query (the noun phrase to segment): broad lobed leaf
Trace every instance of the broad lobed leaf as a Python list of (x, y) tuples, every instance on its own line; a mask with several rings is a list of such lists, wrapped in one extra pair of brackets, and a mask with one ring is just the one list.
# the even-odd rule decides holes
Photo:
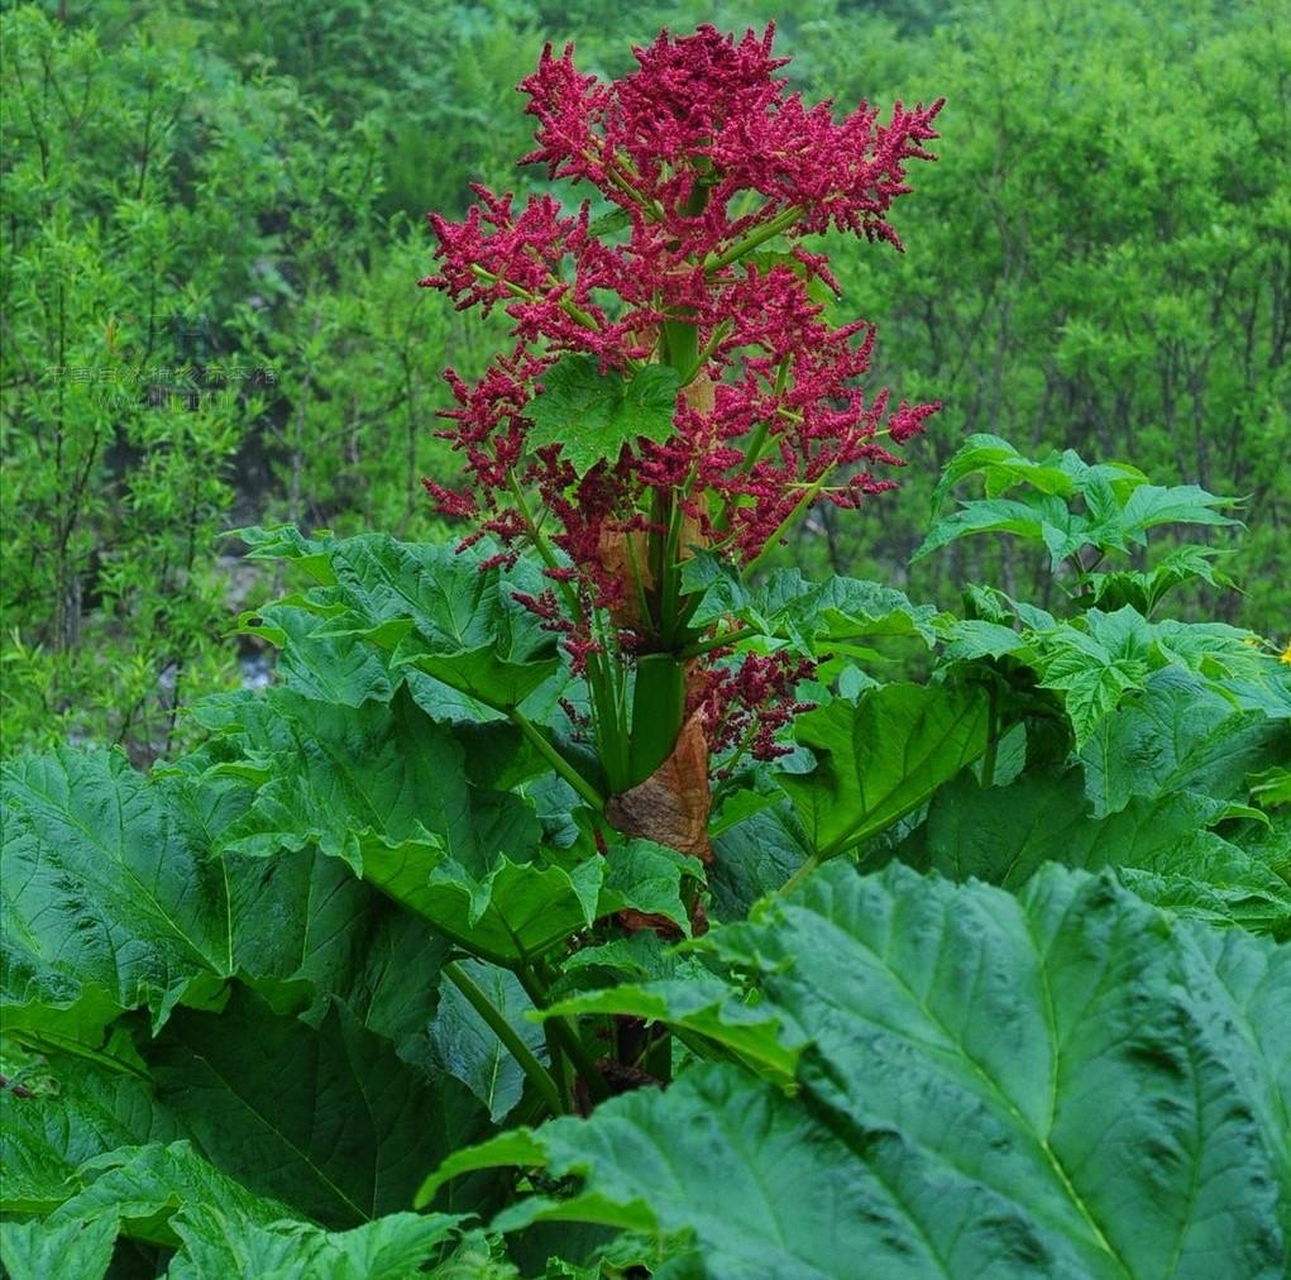
[(883, 1276), (1212, 1276), (1214, 1271), (1271, 1278), (1281, 1273), (1291, 1223), (1291, 953), (1238, 931), (1225, 935), (1168, 921), (1109, 879), (1046, 868), (1018, 898), (982, 885), (957, 886), (898, 867), (868, 878), (836, 863), (753, 921), (716, 930), (708, 943), (723, 958), (761, 974), (765, 1010), (782, 1014), (811, 1038), (799, 1061), (796, 1098), (729, 1066), (695, 1068), (665, 1093), (643, 1092), (610, 1101), (588, 1121), (560, 1120), (534, 1132), (519, 1130), (449, 1159), (422, 1191), (469, 1169), (515, 1164), (580, 1176), (582, 1191), (571, 1199), (524, 1201), (497, 1222), (509, 1230), (538, 1219), (597, 1221), (638, 1230), (695, 1231), (710, 1276), (854, 1276), (858, 1257)]
[(157, 1028), (197, 983), (231, 976), (236, 964), (229, 928), (224, 870), (208, 856), (199, 831), (117, 752), (61, 749), (43, 756), (25, 756), (4, 768), (6, 818), (3, 833), (3, 934), (0, 991), (10, 1028), (36, 1016), (45, 1025), (49, 1010), (61, 1012), (47, 1024), (92, 1037), (125, 1009), (146, 1006)]
[(526, 407), (525, 412), (532, 422), (527, 441), (533, 451), (555, 445), (580, 478), (601, 462), (616, 463), (622, 448), (642, 437), (660, 444), (674, 432), (673, 419), (682, 378), (678, 371), (663, 364), (646, 364), (626, 379), (615, 372), (602, 374), (594, 357), (568, 353), (542, 375), (543, 390)]
[(842, 698), (798, 718), (795, 727), (796, 739), (815, 753), (818, 765), (810, 774), (783, 774), (778, 781), (792, 801), (809, 836), (823, 856), (831, 856), (874, 835), (926, 800), (934, 791), (984, 751), (987, 743), (987, 703), (981, 690), (953, 690), (947, 687), (893, 684), (865, 692), (854, 706)]
[[(958, 509), (937, 519), (912, 558), (916, 561), (962, 537), (985, 532), (1009, 533), (1044, 546), (1054, 572), (1086, 547), (1124, 552), (1147, 541), (1148, 530), (1164, 524), (1231, 526), (1241, 523), (1222, 512), (1237, 505), (1236, 499), (1214, 495), (1195, 485), (1153, 486), (1139, 469), (1122, 463), (1087, 464), (1073, 451), (1053, 452), (1038, 461), (1025, 458), (1009, 442), (989, 434), (971, 435), (945, 469), (933, 495), (933, 514), (938, 517), (953, 486), (972, 475), (983, 477), (985, 498), (961, 500)], [(1140, 589), (1152, 604), (1169, 585), (1169, 571), (1161, 580), (1124, 578), (1111, 589)], [(1195, 561), (1191, 564), (1177, 563), (1174, 571), (1214, 581), (1213, 570)], [(1031, 489), (1017, 498), (1002, 497), (1020, 486)]]

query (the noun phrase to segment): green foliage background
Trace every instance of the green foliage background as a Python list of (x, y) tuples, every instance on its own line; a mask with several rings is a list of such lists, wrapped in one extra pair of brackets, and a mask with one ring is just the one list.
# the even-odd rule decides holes
[(612, 75), (628, 69), (630, 44), (704, 20), (732, 29), (777, 17), (793, 80), (809, 98), (946, 99), (938, 166), (922, 166), (896, 220), (909, 251), (837, 243), (838, 319), (864, 315), (880, 324), (876, 385), (947, 404), (910, 452), (904, 490), (854, 514), (822, 509), (795, 534), (787, 561), (880, 577), (942, 604), (970, 577), (1043, 602), (1050, 582), (1040, 563), (993, 541), (969, 540), (910, 568), (939, 468), (971, 431), (1002, 433), (1035, 455), (1047, 444), (1132, 460), (1162, 484), (1189, 482), (1246, 498), (1247, 533), (1228, 567), (1247, 593), (1191, 601), (1192, 616), (1235, 621), (1284, 639), (1291, 597), (1276, 551), (1291, 510), (1288, 409), (1291, 404), (1291, 32), (1275, 0), (1092, 0), (1088, 5), (872, 3), (610, 5), (599, 0), (451, 5), (434, 0), (292, 4), (283, 0), (63, 3), (4, 7), (2, 361), (5, 749), (75, 736), (123, 743), (141, 761), (183, 739), (175, 704), (242, 678), (226, 636), (240, 609), (258, 604), (276, 584), (240, 573), (220, 530), (261, 520), (420, 537), (436, 523), (417, 478), (451, 473), (452, 459), (432, 435), (444, 364), (478, 371), (504, 329), (459, 314), (415, 286), (432, 262), (424, 211), (464, 209), (470, 180), (523, 190), (543, 180), (513, 167), (530, 134), (514, 85), (535, 63), (544, 40), (576, 39), (584, 68)]

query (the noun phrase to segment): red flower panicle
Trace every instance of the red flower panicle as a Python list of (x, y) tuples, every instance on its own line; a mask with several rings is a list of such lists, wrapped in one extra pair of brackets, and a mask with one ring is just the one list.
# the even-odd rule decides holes
[(796, 699), (797, 684), (814, 676), (817, 664), (782, 651), (765, 656), (754, 653), (746, 654), (739, 666), (716, 665), (706, 670), (691, 691), (688, 711), (703, 711), (710, 748), (716, 754), (731, 752), (736, 760), (746, 751), (758, 760), (771, 760), (788, 753), (792, 749), (778, 742), (777, 735), (800, 713), (813, 709), (816, 704)]
[[(621, 209), (619, 230), (606, 238), (593, 233), (590, 201), (568, 213), (549, 195), (532, 195), (524, 205), (476, 186), (477, 203), (459, 223), (432, 213), (439, 269), (420, 283), (445, 291), (459, 307), (502, 308), (513, 321), (514, 348), (473, 385), (446, 373), (457, 407), (443, 414), (453, 424), (441, 433), (464, 457), (460, 488), (426, 482), (444, 514), (477, 522), (469, 542), (487, 533), (514, 549), (533, 534), (520, 494), (537, 490), (550, 542), (569, 562), (548, 572), (585, 607), (611, 610), (627, 651), (652, 647), (649, 622), (629, 614), (622, 568), (607, 560), (607, 544), (664, 533), (653, 521), (662, 501), (686, 513), (688, 540), (742, 564), (753, 560), (806, 508), (824, 500), (846, 507), (895, 485), (875, 470), (904, 463), (888, 446), (908, 442), (938, 404), (889, 406), (888, 392), (868, 393), (859, 382), (869, 369), (876, 331), (864, 320), (833, 328), (811, 295), (817, 282), (837, 291), (825, 257), (803, 248), (801, 237), (833, 228), (902, 246), (887, 218), (893, 200), (907, 192), (906, 163), (933, 158), (926, 149), (940, 105), (894, 106), (886, 123), (866, 102), (838, 121), (829, 103), (807, 106), (777, 74), (787, 60), (772, 55), (773, 26), (737, 40), (706, 25), (685, 38), (662, 33), (624, 79), (607, 84), (577, 71), (570, 45), (558, 57), (548, 45), (537, 70), (519, 85), (537, 122), (536, 148), (524, 158)], [(594, 358), (602, 375), (625, 376), (664, 356), (665, 333), (680, 324), (692, 328), (695, 357), (667, 439), (638, 441), (579, 476), (555, 446), (531, 450), (527, 409), (553, 363), (570, 352)], [(790, 672), (748, 659), (741, 671), (716, 678), (706, 695), (711, 726), (738, 722), (718, 712), (716, 701), (765, 717), (770, 704), (793, 705)], [(552, 629), (561, 630), (577, 667), (603, 647), (545, 592), (524, 602)], [(790, 252), (768, 253), (778, 235), (787, 238)], [(771, 736), (759, 734), (753, 750), (770, 752)]]

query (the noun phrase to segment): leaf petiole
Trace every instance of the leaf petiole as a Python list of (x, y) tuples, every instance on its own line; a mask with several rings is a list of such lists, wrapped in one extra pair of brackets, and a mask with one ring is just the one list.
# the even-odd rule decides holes
[(452, 982), (504, 1045), (547, 1104), (553, 1115), (563, 1114), (569, 1109), (562, 1104), (561, 1095), (553, 1078), (524, 1043), (503, 1015), (456, 961), (450, 961), (441, 966), (441, 972)]
[(600, 793), (550, 742), (533, 723), (517, 708), (511, 708), (505, 712), (508, 717), (558, 774), (598, 813), (603, 813), (605, 806), (605, 799)]

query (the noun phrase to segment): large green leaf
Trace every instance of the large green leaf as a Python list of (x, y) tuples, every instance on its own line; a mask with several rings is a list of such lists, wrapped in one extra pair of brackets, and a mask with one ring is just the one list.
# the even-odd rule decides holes
[(135, 1238), (164, 1246), (179, 1243), (170, 1219), (176, 1211), (207, 1202), (220, 1205), (225, 1215), (265, 1225), (291, 1215), (283, 1203), (257, 1196), (202, 1157), (187, 1140), (164, 1145), (157, 1143), (132, 1147), (122, 1147), (87, 1160), (78, 1168), (76, 1177), (82, 1188), (48, 1217), (51, 1228), (66, 1222), (89, 1222), (106, 1215), (121, 1220), (121, 1230)]
[(0, 1261), (9, 1280), (97, 1280), (102, 1280), (111, 1264), (119, 1224), (113, 1216), (104, 1215), (91, 1222), (69, 1221), (52, 1228), (37, 1221), (18, 1222), (8, 1221), (0, 1222)]
[(866, 692), (855, 705), (841, 698), (798, 718), (794, 728), (797, 740), (817, 754), (817, 768), (809, 774), (782, 774), (779, 779), (817, 849), (826, 857), (855, 845), (887, 827), (922, 802), (986, 749), (988, 719), (986, 697), (978, 691), (953, 690), (943, 687), (894, 684)]
[(170, 1264), (166, 1280), (227, 1280), (238, 1275), (261, 1280), (402, 1280), (422, 1274), (425, 1263), (433, 1261), (454, 1233), (457, 1217), (438, 1214), (395, 1213), (343, 1232), (328, 1232), (306, 1222), (281, 1221), (267, 1226), (227, 1212), (221, 1204), (208, 1202), (187, 1208), (172, 1221), (184, 1247)]
[(1197, 674), (1205, 686), (1225, 694), (1228, 681), (1243, 680), (1273, 697), (1278, 681), (1275, 662), (1260, 651), (1255, 637), (1235, 628), (1210, 623), (1150, 622), (1128, 604), (1110, 614), (1094, 608), (1075, 620), (1030, 628), (1024, 645), (1013, 648), (1014, 655), (1037, 671), (1044, 686), (1060, 692), (1079, 746), (1086, 744), (1106, 715), (1117, 708), (1128, 691), (1144, 687), (1152, 673), (1169, 669)]
[(1218, 588), (1231, 588), (1235, 586), (1234, 580), (1214, 563), (1218, 558), (1233, 553), (1215, 548), (1194, 544), (1185, 544), (1172, 550), (1148, 571), (1122, 570), (1088, 575), (1089, 600), (1103, 608), (1116, 608), (1128, 603), (1146, 616), (1152, 614), (1160, 602), (1171, 590), (1185, 583), (1201, 581)]
[[(126, 1008), (145, 1007), (159, 1028), (180, 999), (202, 1004), (215, 996), (222, 982), (237, 973), (278, 1003), (323, 1014), (326, 996), (339, 995), (372, 1027), (420, 1059), (425, 1056), (425, 1032), (446, 944), (339, 863), (306, 850), (268, 861), (237, 855), (210, 857), (211, 841), (231, 828), (226, 819), (246, 802), (227, 807), (222, 783), (201, 786), (184, 777), (144, 779), (115, 753), (63, 751), (18, 762), (9, 770), (4, 855), (4, 993), (6, 1029), (66, 1035), (98, 1043), (107, 1024)], [(348, 811), (339, 807), (317, 820), (318, 839), (341, 838)], [(436, 783), (461, 779), (460, 750), (444, 757), (458, 772), (436, 775)], [(529, 815), (522, 824), (532, 839), (537, 822)], [(480, 804), (482, 818), (496, 816), (494, 808)]]
[(0, 1183), (0, 1205), (6, 1214), (47, 1214), (77, 1192), (76, 1170), (85, 1162), (123, 1146), (172, 1141), (188, 1134), (181, 1121), (156, 1099), (150, 1082), (128, 1064), (116, 1064), (110, 1054), (98, 1065), (79, 1057), (50, 1052), (46, 1071), (53, 1084), (47, 1089), (31, 1090), (34, 1096), (22, 1098), (9, 1089), (0, 1090), (0, 1165), (5, 1173)]
[(484, 1119), (466, 1090), (450, 1079), (431, 1081), (422, 1071), (401, 1060), (390, 1045), (362, 1027), (344, 1007), (335, 1003), (317, 1028), (278, 1014), (252, 993), (238, 988), (220, 1014), (180, 1010), (147, 1053), (159, 1097), (185, 1124), (213, 1162), (258, 1194), (280, 1198), (305, 1215), (332, 1226), (348, 1226), (406, 1207), (429, 1146), (444, 1153), (484, 1131)]
[(1142, 535), (1149, 529), (1164, 524), (1182, 524), (1232, 526), (1241, 523), (1221, 513), (1220, 508), (1234, 506), (1234, 499), (1216, 496), (1195, 485), (1183, 485), (1167, 487), (1146, 484), (1137, 487), (1124, 504), (1122, 519), (1126, 528), (1139, 536), (1137, 541), (1143, 541)]
[(781, 798), (778, 804), (762, 808), (718, 834), (714, 840), (715, 859), (709, 873), (715, 917), (724, 921), (744, 918), (758, 899), (778, 889), (811, 855), (811, 841), (790, 804)]
[(681, 978), (666, 978), (638, 985), (620, 984), (568, 997), (545, 1009), (543, 1017), (596, 1014), (639, 1018), (651, 1022), (662, 1022), (677, 1031), (702, 1036), (730, 1051), (748, 1064), (783, 1082), (790, 1082), (805, 1036), (779, 1012), (749, 1004), (744, 996), (710, 973), (691, 973)]
[(774, 570), (765, 583), (755, 588), (747, 586), (734, 568), (713, 554), (704, 551), (687, 561), (682, 572), (684, 590), (700, 595), (690, 618), (691, 625), (700, 628), (721, 622), (734, 627), (748, 627), (765, 637), (786, 640), (805, 653), (847, 652), (863, 641), (913, 637), (930, 646), (937, 639), (933, 624), (938, 612), (931, 606), (916, 606), (899, 590), (874, 582), (834, 575), (823, 583), (811, 583), (796, 569)]
[(688, 879), (702, 884), (704, 877), (703, 865), (696, 859), (649, 840), (634, 838), (609, 844), (605, 856), (605, 866), (596, 908), (597, 917), (629, 908), (668, 919), (689, 936), (691, 926), (689, 912), (683, 896), (683, 882)]
[[(933, 514), (938, 515), (953, 485), (971, 475), (983, 477), (986, 498), (961, 501), (959, 509), (937, 520), (913, 558), (919, 559), (961, 537), (982, 532), (1006, 532), (1043, 544), (1049, 553), (1053, 570), (1085, 545), (1122, 552), (1146, 542), (1148, 529), (1164, 524), (1231, 525), (1240, 523), (1220, 511), (1236, 504), (1234, 499), (1216, 496), (1194, 485), (1164, 487), (1148, 484), (1142, 471), (1122, 463), (1088, 465), (1073, 451), (1053, 452), (1037, 462), (1026, 458), (999, 436), (971, 435), (946, 468), (933, 496)], [(1012, 499), (1001, 497), (1021, 485), (1032, 490)], [(1069, 504), (1078, 499), (1084, 510), (1073, 510)]]
[(1279, 1277), (1291, 1234), (1291, 951), (1238, 932), (1174, 925), (1112, 880), (1048, 867), (1018, 898), (981, 884), (959, 886), (897, 866), (869, 878), (836, 863), (748, 923), (714, 930), (709, 944), (724, 960), (761, 975), (764, 1006), (800, 1026), (812, 1040), (798, 1061), (798, 1094), (792, 1098), (730, 1066), (690, 1070), (666, 1093), (643, 1091), (604, 1103), (588, 1121), (561, 1119), (535, 1132), (520, 1129), (451, 1158), (422, 1190), (470, 1169), (519, 1164), (579, 1178), (578, 1191), (567, 1201), (534, 1196), (498, 1220), (503, 1229), (546, 1218), (600, 1222), (633, 1230), (694, 1231), (711, 1277), (855, 1277), (858, 1267), (885, 1277), (1046, 1275), (1115, 1280), (1154, 1275)]
[(124, 1146), (83, 1162), (76, 1173), (77, 1193), (47, 1219), (0, 1225), (0, 1247), (7, 1272), (17, 1280), (78, 1280), (106, 1273), (118, 1231), (137, 1239), (179, 1249), (166, 1271), (171, 1280), (226, 1280), (230, 1277), (253, 1277), (257, 1280), (379, 1280), (403, 1280), (438, 1254), (460, 1219), (448, 1215), (395, 1213), (344, 1232), (329, 1232), (295, 1217), (285, 1205), (256, 1195), (209, 1163), (187, 1142)]
[(373, 886), (358, 880), (343, 863), (308, 850), (266, 860), (227, 854), (230, 924), (234, 934), (239, 975), (279, 1007), (297, 1010), (313, 1024), (327, 1013), (329, 997), (338, 996), (366, 1027), (394, 1043), (403, 1057), (422, 1062), (428, 1055), (427, 1025), (437, 999), (440, 967), (450, 944)]
[(976, 433), (969, 436), (945, 468), (934, 491), (933, 500), (934, 510), (939, 508), (955, 484), (971, 475), (982, 475), (987, 496), (996, 497), (1020, 484), (1026, 484), (1040, 492), (1067, 496), (1075, 492), (1076, 480), (1071, 465), (1063, 466), (1064, 457), (1055, 452), (1038, 462), (1024, 456), (1007, 440), (989, 433)]
[(1124, 877), (1143, 897), (1186, 914), (1280, 936), (1291, 933), (1291, 885), (1261, 856), (1251, 854), (1207, 829), (1230, 812), (1224, 803), (1196, 793), (1172, 791), (1153, 798), (1135, 797), (1114, 813), (1097, 816), (1090, 812), (1082, 772), (1076, 768), (1060, 776), (1027, 774), (1006, 787), (980, 788), (970, 775), (955, 780), (935, 795), (925, 824), (898, 849), (898, 856), (922, 868), (931, 868), (959, 880), (975, 877), (1013, 890), (1025, 884), (1047, 860), (1094, 871), (1107, 867), (1135, 873)]
[[(1170, 931), (1158, 913), (1104, 881), (1049, 868), (1016, 899), (981, 886), (954, 887), (895, 870), (867, 881), (835, 873), (757, 925), (733, 926), (718, 939), (724, 957), (767, 973), (766, 998), (816, 1034), (816, 1050), (803, 1074), (804, 1087), (826, 1102), (898, 1124), (909, 1140), (957, 1159), (962, 1123), (974, 1137), (957, 1162), (989, 1187), (1007, 1168), (1010, 1197), (1033, 1223), (1053, 1224), (1084, 1258), (1090, 1274), (1206, 1274), (1219, 1248), (1236, 1274), (1262, 1275), (1283, 1248), (1291, 1158), (1285, 1109), (1280, 1120), (1270, 1098), (1290, 1099), (1291, 953), (1241, 933), (1216, 948), (1242, 972), (1246, 990), (1236, 996), (1229, 976), (1198, 956), (1196, 939), (1211, 945), (1212, 935), (1191, 926)], [(1234, 1031), (1256, 1008), (1273, 1022), (1250, 1033)], [(847, 1073), (848, 1055), (864, 1044), (866, 1068)], [(842, 966), (852, 972), (852, 984), (829, 979)]]
[(553, 950), (600, 917), (628, 908), (665, 915), (688, 933), (690, 919), (681, 895), (683, 878), (702, 878), (701, 863), (648, 841), (634, 840), (611, 846), (605, 858), (594, 854), (582, 860), (517, 863), (502, 855), (485, 874), (478, 874), (446, 856), (442, 849), (410, 843), (396, 847), (374, 845), (363, 851), (362, 876), (468, 951), (503, 967), (526, 963)]
[(1056, 570), (1066, 559), (1094, 540), (1091, 522), (1084, 515), (1071, 512), (1065, 502), (1057, 497), (1047, 495), (1020, 500), (1000, 498), (971, 501), (936, 523), (910, 558), (913, 563), (963, 537), (984, 533), (1008, 533), (1042, 545), (1049, 553), (1051, 567)]
[(507, 574), (497, 567), (483, 568), (480, 552), (456, 554), (451, 547), (403, 543), (384, 535), (362, 535), (354, 538), (317, 544), (327, 557), (326, 581), (305, 595), (290, 597), (289, 604), (318, 614), (326, 623), (309, 634), (313, 642), (334, 636), (344, 653), (343, 640), (361, 638), (388, 652), (392, 669), (402, 665), (424, 672), (461, 693), (496, 709), (517, 706), (555, 672), (559, 665), (554, 637), (542, 629), (538, 619), (514, 600), (514, 589), (539, 592), (547, 581), (523, 561)]
[(599, 858), (569, 870), (554, 865), (516, 864), (503, 856), (486, 875), (478, 877), (439, 851), (409, 844), (396, 848), (374, 847), (365, 851), (362, 872), (365, 879), (426, 920), (462, 948), (504, 967), (526, 962), (555, 948), (594, 920), (603, 871)]
[[(516, 796), (479, 790), (467, 784), (463, 749), (450, 729), (431, 720), (403, 690), (389, 706), (372, 703), (359, 707), (331, 706), (285, 691), (275, 691), (261, 707), (247, 707), (242, 723), (245, 747), (264, 753), (266, 778), (247, 813), (224, 832), (222, 843), (225, 850), (260, 855), (315, 846), (360, 871), (367, 848), (412, 846), (446, 852), (471, 867), (483, 871), (493, 853), (504, 847), (517, 859), (529, 855), (540, 834), (535, 814)], [(273, 720), (266, 732), (260, 727), (266, 714)]]
[(902, 1229), (899, 1192), (887, 1197), (880, 1177), (869, 1172), (830, 1127), (776, 1090), (731, 1067), (702, 1066), (688, 1072), (664, 1094), (645, 1089), (604, 1103), (589, 1123), (558, 1121), (534, 1133), (519, 1129), (449, 1161), (425, 1190), (461, 1171), (510, 1165), (541, 1166), (553, 1177), (578, 1175), (588, 1190), (564, 1202), (537, 1198), (522, 1202), (493, 1224), (498, 1229), (515, 1229), (536, 1221), (590, 1222), (663, 1236), (692, 1229), (699, 1242), (704, 1276), (724, 1280), (757, 1276), (775, 1280), (821, 1277), (854, 1280), (861, 1257), (872, 1274), (895, 1277), (952, 1274), (935, 1266), (937, 1256), (919, 1241), (918, 1224)]
[(280, 560), (297, 565), (316, 582), (326, 585), (334, 584), (335, 578), (330, 567), (330, 551), (335, 541), (322, 531), (317, 537), (306, 537), (293, 525), (284, 524), (269, 527), (253, 526), (230, 531), (227, 537), (239, 539), (247, 545), (246, 558), (250, 560)]
[(1088, 630), (1063, 623), (1045, 636), (1038, 647), (1038, 664), (1043, 686), (1060, 692), (1079, 747), (1087, 740), (1098, 723), (1117, 706), (1126, 690), (1140, 687), (1151, 669), (1149, 654), (1151, 639), (1150, 625), (1135, 611), (1127, 607), (1107, 616), (1093, 609), (1083, 618)]
[(599, 463), (615, 464), (623, 447), (634, 443), (640, 436), (660, 444), (674, 432), (673, 421), (681, 379), (679, 372), (665, 365), (645, 365), (627, 379), (615, 372), (602, 375), (595, 357), (569, 353), (542, 374), (543, 389), (526, 407), (525, 412), (532, 422), (528, 437), (529, 448), (536, 450), (555, 445), (580, 478)]
[(1115, 714), (1100, 720), (1081, 751), (1088, 781), (1088, 793), (1099, 815), (1122, 808), (1133, 795), (1151, 796), (1192, 789), (1223, 800), (1239, 795), (1246, 774), (1288, 753), (1288, 728), (1258, 712), (1238, 712), (1229, 700), (1193, 676), (1167, 668), (1149, 678), (1142, 693), (1126, 699)]
[(92, 1038), (123, 1009), (146, 1006), (158, 1028), (189, 990), (234, 971), (224, 869), (209, 857), (200, 832), (181, 814), (164, 803), (151, 782), (134, 772), (120, 752), (60, 750), (45, 755), (24, 757), (5, 768), (5, 816), (3, 838), (3, 971), (0, 986), (8, 1026), (33, 1021)]
[(245, 619), (239, 633), (256, 635), (281, 649), (276, 672), (285, 685), (309, 698), (328, 703), (357, 707), (368, 701), (389, 702), (402, 677), (390, 673), (388, 658), (382, 651), (355, 637), (326, 634), (330, 621), (302, 609), (283, 605), (270, 605), (259, 610), (257, 623)]

